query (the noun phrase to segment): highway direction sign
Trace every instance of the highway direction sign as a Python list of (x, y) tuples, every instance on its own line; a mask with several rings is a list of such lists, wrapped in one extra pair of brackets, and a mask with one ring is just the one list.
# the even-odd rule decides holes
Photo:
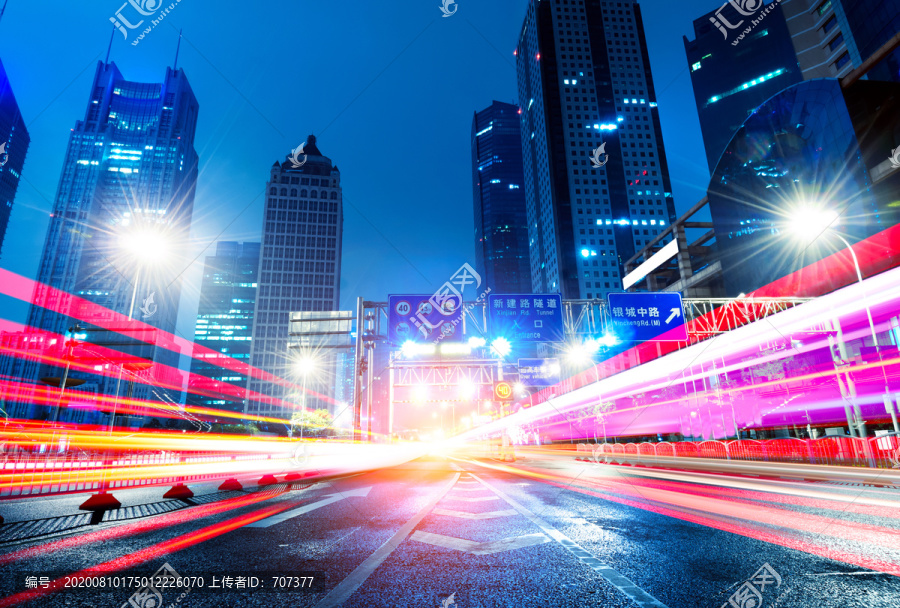
[(656, 293), (612, 293), (608, 294), (609, 311), (615, 336), (621, 341), (643, 342), (648, 341), (687, 341), (687, 335), (681, 293), (658, 292)]
[(560, 382), (560, 373), (561, 369), (559, 359), (523, 358), (519, 358), (518, 363), (519, 380), (524, 386), (533, 387), (544, 387), (556, 385)]
[(493, 338), (503, 337), (512, 342), (563, 342), (564, 336), (561, 295), (557, 294), (525, 294), (495, 295), (488, 295), (488, 313), (490, 333)]

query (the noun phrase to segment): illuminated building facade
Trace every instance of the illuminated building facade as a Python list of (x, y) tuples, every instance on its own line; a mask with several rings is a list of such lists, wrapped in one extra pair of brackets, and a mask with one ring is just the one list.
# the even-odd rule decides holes
[[(205, 361), (206, 349), (213, 350), (241, 363), (249, 364), (253, 316), (256, 298), (260, 251), (260, 243), (221, 241), (217, 243), (215, 255), (206, 257), (193, 343), (197, 346), (192, 360), (190, 387), (196, 388), (199, 394), (189, 391), (187, 402), (195, 405), (238, 412), (243, 412), (247, 375)], [(226, 392), (215, 386), (220, 383), (231, 385)]]
[(775, 5), (760, 24), (735, 47), (731, 38), (726, 39), (710, 20), (720, 10), (731, 23), (741, 22), (733, 5), (728, 4), (695, 20), (693, 24), (695, 39), (689, 41), (685, 36), (684, 43), (710, 174), (715, 167), (722, 152), (734, 134), (754, 109), (776, 93), (802, 80), (790, 34), (780, 5)]
[(476, 270), (493, 292), (511, 294), (532, 292), (528, 242), (528, 229), (523, 185), (524, 181), (518, 107), (512, 104), (494, 101), (491, 106), (474, 115), (472, 127), (472, 151), (476, 261)]
[(30, 137), (11, 87), (3, 64), (0, 61), (0, 147), (4, 148), (0, 155), (0, 255), (10, 218), (14, 199), (17, 191), (30, 141)]
[[(891, 151), (900, 147), (900, 84), (861, 80), (843, 89), (836, 79), (817, 79), (794, 85), (764, 103), (747, 119), (727, 147), (713, 175), (707, 195), (721, 261), (725, 297), (749, 293), (846, 247), (829, 232), (836, 231), (852, 244), (900, 223), (900, 168), (892, 167)], [(809, 245), (791, 236), (792, 213), (799, 208), (811, 208), (840, 214), (838, 222)]]
[(299, 381), (289, 336), (291, 312), (335, 311), (339, 310), (343, 219), (341, 177), (339, 169), (317, 148), (315, 136), (309, 136), (304, 148), (305, 154), (272, 165), (267, 186), (259, 275), (259, 286), (254, 315), (251, 348), (251, 363), (253, 367), (283, 379), (284, 383), (250, 377), (248, 387), (251, 394), (260, 394), (270, 399), (248, 399), (245, 411), (252, 414), (290, 417), (290, 411), (271, 401), (292, 399)]
[[(72, 129), (42, 254), (27, 324), (53, 346), (75, 321), (86, 327), (87, 341), (99, 348), (81, 348), (80, 362), (91, 365), (98, 374), (90, 376), (87, 386), (105, 395), (118, 394), (173, 403), (180, 399), (181, 376), (177, 371), (179, 354), (163, 333), (174, 334), (198, 169), (198, 156), (193, 146), (199, 106), (183, 70), (168, 68), (162, 83), (140, 83), (126, 80), (114, 63), (98, 62), (84, 116)], [(126, 250), (134, 234), (146, 231), (156, 233), (167, 244), (135, 254)], [(20, 375), (29, 381), (62, 376), (62, 370), (32, 359)], [(127, 339), (120, 332), (131, 327), (137, 333)], [(131, 315), (143, 325), (128, 324), (123, 316)]]
[(559, 292), (567, 299), (603, 298), (611, 291), (621, 291), (625, 261), (676, 218), (640, 7), (634, 1), (560, 0), (530, 0), (516, 51), (527, 213), (532, 284), (534, 293)]

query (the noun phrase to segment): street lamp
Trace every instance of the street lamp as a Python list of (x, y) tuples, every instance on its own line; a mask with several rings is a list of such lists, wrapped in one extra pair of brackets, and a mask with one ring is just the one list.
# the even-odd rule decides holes
[(878, 342), (874, 323), (863, 284), (863, 278), (857, 256), (850, 242), (838, 232), (832, 229), (836, 227), (839, 221), (839, 214), (833, 210), (817, 209), (808, 205), (799, 208), (793, 212), (790, 218), (790, 228), (797, 236), (805, 242), (810, 243), (826, 232), (838, 238), (846, 247), (849, 251), (854, 264), (858, 281), (861, 286), (865, 308), (876, 351), (880, 352), (878, 348)]
[[(810, 243), (826, 232), (837, 237), (846, 247), (849, 251), (855, 267), (874, 347), (879, 360), (882, 361), (881, 353), (876, 330), (864, 284), (862, 273), (857, 256), (850, 242), (834, 229), (837, 225), (840, 217), (834, 210), (817, 208), (810, 205), (804, 205), (795, 210), (790, 217), (790, 227), (795, 234), (806, 242)], [(889, 394), (890, 390), (885, 369), (882, 364), (882, 372), (885, 382), (885, 394)], [(860, 437), (864, 436), (864, 427), (860, 422), (857, 427)]]
[[(301, 383), (302, 405), (301, 412), (307, 412), (307, 379), (310, 374), (314, 373), (318, 365), (318, 361), (313, 357), (309, 355), (305, 355), (296, 361), (294, 365), (295, 370), (299, 373), (302, 379)], [(300, 439), (303, 440), (303, 426), (301, 423), (300, 430)], [(293, 415), (290, 430), (292, 436), (293, 428)]]

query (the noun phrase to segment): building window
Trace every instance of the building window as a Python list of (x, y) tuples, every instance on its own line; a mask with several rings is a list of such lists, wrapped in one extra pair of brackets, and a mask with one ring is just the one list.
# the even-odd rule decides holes
[(840, 46), (843, 42), (843, 35), (839, 32), (828, 44), (829, 51), (833, 51)]
[(829, 32), (836, 24), (836, 18), (833, 14), (825, 23), (822, 29), (824, 33)]
[(846, 65), (850, 62), (850, 58), (849, 53), (845, 51), (838, 59), (834, 64), (836, 69), (840, 70)]

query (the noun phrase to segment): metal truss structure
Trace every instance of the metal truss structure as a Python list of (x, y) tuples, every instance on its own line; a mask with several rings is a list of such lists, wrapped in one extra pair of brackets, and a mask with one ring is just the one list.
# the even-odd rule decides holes
[[(427, 359), (405, 360), (399, 357), (398, 345), (387, 344), (388, 324), (388, 303), (359, 300), (358, 316), (364, 320), (364, 331), (359, 331), (357, 337), (357, 384), (371, 386), (373, 379), (373, 349), (379, 344), (391, 349), (390, 362), (390, 421), (392, 426), (395, 390), (419, 386), (432, 387), (451, 387), (465, 381), (478, 388), (491, 386), (503, 379), (502, 365), (498, 359)], [(684, 317), (689, 326), (687, 346), (733, 330), (807, 302), (809, 298), (689, 298), (683, 299)], [(602, 336), (611, 328), (611, 320), (606, 300), (593, 300), (563, 300), (563, 317), (565, 341), (576, 343), (588, 338)], [(465, 303), (463, 323), (463, 335), (488, 337), (486, 302)], [(835, 330), (827, 324), (808, 327), (808, 333), (829, 333)], [(361, 393), (357, 392), (357, 421), (362, 408)], [(367, 411), (372, 411), (370, 402)]]

